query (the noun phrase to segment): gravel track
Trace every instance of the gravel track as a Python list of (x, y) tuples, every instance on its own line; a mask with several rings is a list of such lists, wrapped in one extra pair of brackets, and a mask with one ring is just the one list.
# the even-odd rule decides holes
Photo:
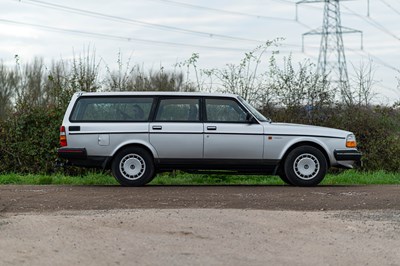
[(205, 265), (400, 265), (400, 186), (341, 186), (306, 188), (282, 186), (151, 186), (140, 188), (89, 186), (0, 186), (0, 265)]

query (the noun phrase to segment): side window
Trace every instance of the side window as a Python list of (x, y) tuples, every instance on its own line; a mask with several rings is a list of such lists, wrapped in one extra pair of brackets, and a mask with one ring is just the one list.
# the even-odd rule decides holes
[(246, 122), (247, 112), (241, 108), (237, 102), (231, 99), (205, 99), (206, 107), (207, 122)]
[(178, 98), (180, 99), (174, 98), (176, 99), (161, 99), (156, 116), (155, 121), (179, 121), (181, 122), (186, 121), (199, 121), (199, 99), (189, 98)]
[(84, 97), (79, 99), (74, 109), (70, 119), (73, 122), (100, 122), (104, 121), (121, 122), (131, 122), (148, 121), (153, 102), (153, 98), (116, 97)]

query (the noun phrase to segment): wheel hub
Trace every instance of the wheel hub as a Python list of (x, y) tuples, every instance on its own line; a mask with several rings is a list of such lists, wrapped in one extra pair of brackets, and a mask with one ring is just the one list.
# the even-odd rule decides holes
[(125, 178), (129, 180), (136, 180), (140, 178), (144, 173), (146, 168), (146, 165), (144, 159), (140, 156), (136, 154), (127, 154), (127, 155), (123, 157), (120, 163), (120, 171), (121, 173), (124, 177)]
[(296, 175), (301, 179), (306, 180), (310, 180), (314, 178), (318, 173), (320, 169), (319, 161), (318, 160), (314, 155), (310, 154), (300, 154), (302, 155), (298, 156), (294, 162), (293, 168)]

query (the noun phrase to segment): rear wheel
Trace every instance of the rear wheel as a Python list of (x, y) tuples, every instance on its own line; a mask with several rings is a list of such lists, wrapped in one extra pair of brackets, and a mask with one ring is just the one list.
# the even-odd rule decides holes
[(323, 153), (318, 149), (314, 147), (310, 146), (300, 146), (291, 151), (288, 155), (284, 163), (284, 172), (286, 177), (290, 184), (297, 186), (316, 186), (322, 181), (326, 174), (328, 166), (327, 161)]
[(124, 186), (142, 186), (150, 182), (155, 176), (154, 163), (152, 156), (148, 152), (142, 148), (136, 147), (129, 147), (120, 151), (115, 157), (113, 161), (111, 166), (113, 175), (120, 184)]

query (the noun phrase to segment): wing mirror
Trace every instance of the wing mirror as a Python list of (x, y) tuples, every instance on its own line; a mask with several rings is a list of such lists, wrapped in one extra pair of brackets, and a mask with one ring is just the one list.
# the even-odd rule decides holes
[(246, 121), (251, 124), (257, 123), (257, 120), (249, 113), (247, 113), (246, 117)]

